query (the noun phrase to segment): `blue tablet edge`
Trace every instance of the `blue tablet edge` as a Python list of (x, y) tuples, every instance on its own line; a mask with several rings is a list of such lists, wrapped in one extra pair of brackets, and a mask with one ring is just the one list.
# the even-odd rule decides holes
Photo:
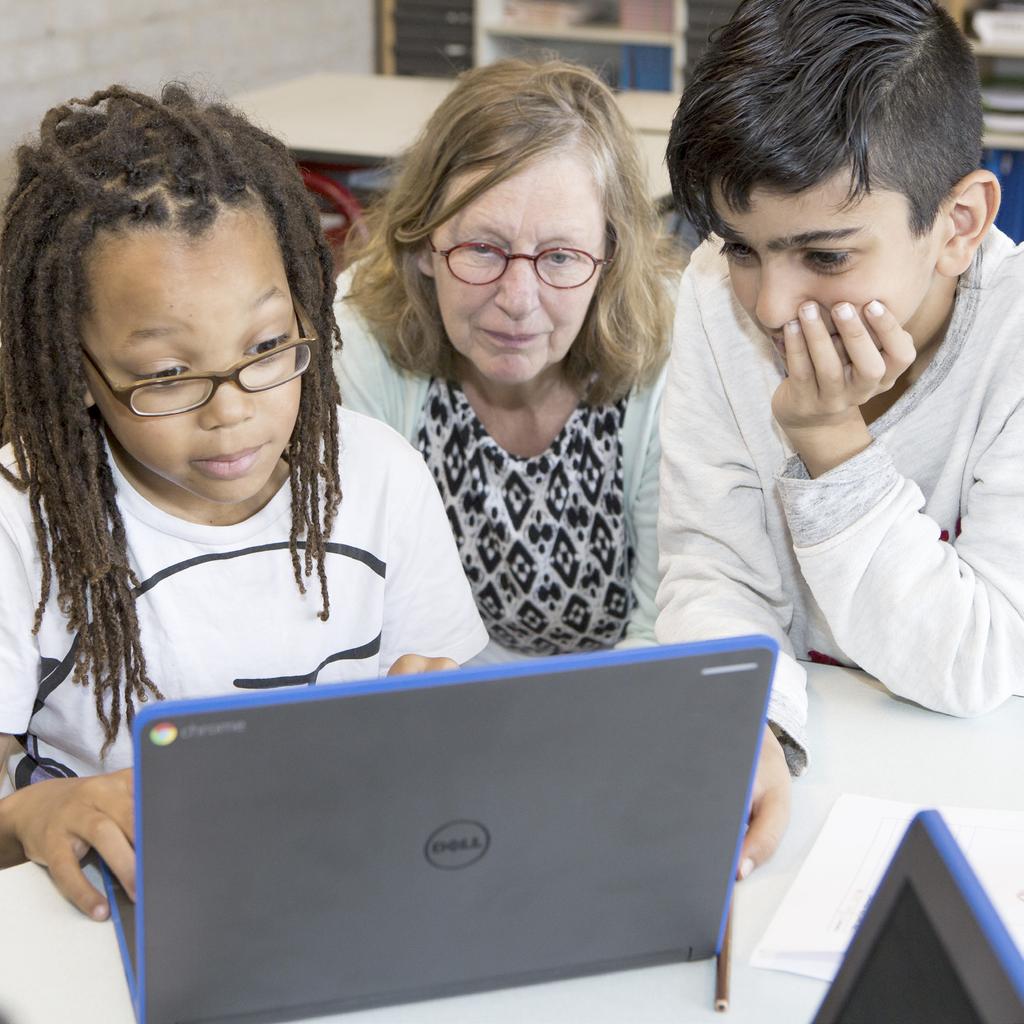
[(972, 912), (1005, 974), (1024, 1004), (1024, 957), (1018, 949), (1006, 926), (938, 810), (926, 810), (918, 813), (912, 821), (910, 828), (917, 822), (924, 828)]

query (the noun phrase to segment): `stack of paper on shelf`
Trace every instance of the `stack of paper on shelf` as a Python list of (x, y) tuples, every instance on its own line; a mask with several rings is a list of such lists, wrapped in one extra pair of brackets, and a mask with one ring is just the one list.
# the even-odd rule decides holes
[(975, 34), (982, 43), (1011, 47), (1019, 46), (1024, 50), (1024, 3), (1015, 2), (997, 3), (994, 8), (975, 11), (972, 17), (972, 27)]
[(1009, 133), (1022, 133), (1022, 143), (1024, 143), (1024, 81), (1015, 79), (997, 79), (982, 85), (982, 99), (986, 131), (990, 132)]

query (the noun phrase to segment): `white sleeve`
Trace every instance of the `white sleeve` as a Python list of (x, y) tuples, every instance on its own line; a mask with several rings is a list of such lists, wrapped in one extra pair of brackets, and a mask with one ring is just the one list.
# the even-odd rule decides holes
[(450, 658), (462, 664), (481, 651), (489, 641), (464, 572), (438, 489), (420, 454), (405, 444), (405, 457), (398, 468), (387, 511), (390, 533), (380, 660), (381, 672), (386, 673), (396, 659), (406, 654)]
[(39, 672), (39, 651), (32, 632), (39, 591), (38, 582), (30, 581), (22, 552), (13, 534), (14, 526), (0, 510), (0, 635), (0, 733), (21, 734), (27, 728), (38, 688)]
[(800, 477), (792, 465), (778, 481), (802, 572), (843, 651), (895, 693), (933, 709), (963, 716), (989, 711), (1015, 692), (1021, 692), (1024, 657), (1024, 406), (1019, 403), (973, 469), (973, 479), (965, 482), (960, 537), (941, 540), (939, 525), (922, 512), (926, 502), (917, 484), (900, 475), (880, 440), (852, 459), (815, 480)]
[(623, 639), (615, 646), (623, 648), (653, 645), (656, 641), (654, 629), (657, 610), (655, 599), (658, 583), (657, 519), (661, 452), (657, 426), (657, 413), (653, 413), (652, 428), (648, 434), (643, 450), (635, 452), (635, 457), (643, 459), (642, 472), (639, 488), (628, 513), (632, 529), (634, 548), (634, 562), (631, 582), (634, 604)]
[(352, 268), (338, 278), (338, 297), (333, 305), (341, 339), (341, 351), (334, 354), (334, 365), (339, 384), (343, 408), (364, 413), (388, 424), (410, 441), (414, 438), (419, 414), (425, 401), (428, 379), (404, 371), (393, 365), (363, 317), (346, 298), (351, 282)]
[(731, 409), (704, 324), (690, 269), (683, 276), (661, 418), (661, 482), (658, 527), (661, 579), (658, 595), (657, 639), (664, 643), (760, 633), (776, 639), (781, 651), (770, 700), (769, 717), (789, 735), (796, 749), (786, 749), (792, 771), (800, 771), (806, 763), (806, 672), (795, 660), (787, 633), (794, 612), (765, 525), (765, 494), (753, 459)]

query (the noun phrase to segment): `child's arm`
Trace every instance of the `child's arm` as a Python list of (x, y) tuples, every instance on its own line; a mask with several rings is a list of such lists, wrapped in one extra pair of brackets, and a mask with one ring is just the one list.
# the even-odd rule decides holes
[[(792, 771), (800, 771), (805, 764), (806, 672), (795, 660), (788, 633), (794, 611), (766, 527), (766, 498), (763, 482), (726, 395), (694, 287), (702, 264), (695, 258), (683, 276), (667, 380), (662, 400), (660, 505), (658, 519), (661, 582), (657, 596), (659, 611), (656, 627), (658, 642), (669, 643), (748, 634), (765, 634), (777, 640), (780, 648), (768, 717), (790, 738), (784, 749)], [(751, 387), (758, 387), (755, 367)]]
[(88, 882), (78, 863), (91, 847), (99, 853), (133, 899), (135, 890), (135, 862), (132, 842), (133, 828), (132, 770), (125, 769), (114, 773), (86, 778), (58, 779), (39, 782), (18, 791), (0, 801), (0, 868), (12, 866), (28, 859), (48, 868), (58, 890), (83, 913), (97, 920), (109, 917), (108, 901)]
[[(1024, 365), (1014, 335), (1007, 349), (997, 330), (983, 336), (988, 358), (958, 389), (948, 378), (942, 415), (966, 417), (949, 457), (964, 459), (971, 449), (983, 454), (965, 467), (959, 502), (961, 522), (937, 523), (925, 513), (925, 498), (916, 483), (900, 473), (882, 440), (836, 464), (792, 460), (778, 483), (800, 568), (842, 651), (896, 693), (933, 709), (960, 715), (978, 714), (997, 706), (1019, 686), (1019, 665), (1024, 652), (1024, 534), (1020, 527), (1024, 503), (1024, 477), (1019, 468), (1024, 445)], [(909, 339), (890, 314), (865, 319), (886, 351)], [(843, 334), (855, 364), (858, 360), (851, 332), (864, 329), (858, 316)], [(864, 359), (861, 371), (847, 371), (851, 400), (857, 399), (854, 372), (868, 380), (870, 367)], [(920, 446), (932, 444), (926, 414), (920, 414)], [(984, 389), (985, 403), (978, 408), (963, 389)], [(842, 402), (839, 392), (819, 396), (818, 405)], [(790, 409), (787, 430), (800, 431)], [(813, 411), (813, 402), (803, 407), (804, 419)]]
[[(431, 662), (464, 664), (486, 645), (488, 638), (464, 572), (440, 493), (420, 453), (388, 431), (389, 437), (380, 437), (377, 442), (378, 458), (390, 460), (388, 501), (379, 513), (388, 521), (389, 538), (380, 658), (381, 668), (391, 674), (410, 670), (401, 666)], [(373, 434), (387, 429), (374, 424)], [(369, 430), (370, 421), (363, 421), (361, 428)]]
[(663, 643), (754, 633), (771, 635), (780, 646), (768, 717), (787, 738), (783, 745), (770, 728), (765, 730), (755, 779), (749, 826), (741, 852), (740, 878), (773, 854), (789, 822), (791, 791), (790, 772), (800, 772), (805, 765), (806, 671), (795, 661), (787, 632), (792, 618), (792, 606), (765, 527), (765, 496), (762, 482), (723, 389), (695, 293), (693, 272), (684, 273), (661, 419), (661, 493), (658, 528), (662, 580), (658, 592), (657, 637)]

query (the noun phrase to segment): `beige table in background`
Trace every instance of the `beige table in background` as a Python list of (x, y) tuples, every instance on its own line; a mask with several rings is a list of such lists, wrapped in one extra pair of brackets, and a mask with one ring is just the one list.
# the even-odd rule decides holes
[[(809, 697), (812, 769), (794, 785), (792, 823), (775, 858), (736, 888), (731, 1007), (726, 1017), (712, 1012), (714, 961), (661, 966), (321, 1018), (330, 1024), (662, 1024), (807, 1024), (823, 996), (826, 985), (811, 979), (749, 967), (749, 957), (817, 835), (834, 800), (845, 791), (929, 805), (943, 804), (1024, 810), (1024, 699), (1013, 698), (998, 711), (979, 719), (961, 720), (929, 712), (891, 697), (866, 676), (851, 670), (810, 666)], [(6, 926), (0, 930), (0, 1011), (14, 1024), (134, 1024), (113, 926), (89, 922), (57, 896), (41, 868), (25, 865), (0, 872), (0, 911)]]
[[(372, 166), (393, 159), (409, 146), (454, 83), (449, 79), (324, 72), (313, 74), (231, 97), (231, 102), (261, 126), (281, 138), (301, 160)], [(668, 195), (670, 190), (664, 155), (671, 120), (679, 99), (675, 94), (639, 91), (619, 94), (619, 102), (628, 121), (635, 127), (648, 172), (648, 188), (653, 199)]]

